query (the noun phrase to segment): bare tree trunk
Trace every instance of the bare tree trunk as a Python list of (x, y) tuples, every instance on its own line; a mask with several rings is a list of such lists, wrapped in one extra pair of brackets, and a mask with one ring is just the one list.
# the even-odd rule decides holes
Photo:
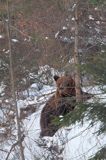
[(81, 88), (80, 84), (81, 80), (80, 71), (79, 66), (79, 62), (78, 47), (78, 0), (77, 0), (75, 10), (75, 39), (74, 52), (74, 56), (75, 70), (75, 78), (76, 92), (76, 102), (81, 102), (82, 101)]
[(21, 138), (22, 137), (20, 123), (18, 113), (18, 111), (16, 97), (15, 91), (14, 78), (13, 66), (12, 55), (11, 39), (10, 25), (10, 21), (9, 8), (9, 4), (8, 0), (7, 1), (7, 13), (8, 17), (7, 26), (8, 42), (9, 50), (9, 55), (10, 69), (11, 86), (11, 92), (13, 100), (13, 101), (15, 108), (16, 116), (16, 120), (17, 132), (18, 140), (16, 140), (20, 143), (18, 143), (20, 150), (20, 160), (25, 160), (24, 155), (22, 143)]

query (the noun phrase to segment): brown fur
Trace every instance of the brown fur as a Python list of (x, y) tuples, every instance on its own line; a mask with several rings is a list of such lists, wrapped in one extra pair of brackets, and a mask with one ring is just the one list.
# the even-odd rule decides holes
[[(59, 76), (54, 76), (54, 78), (56, 82), (57, 88), (56, 92), (48, 101), (44, 107), (41, 113), (41, 118), (40, 122), (41, 128), (41, 136), (53, 136), (55, 133), (59, 128), (59, 126), (54, 125), (52, 122), (52, 121), (55, 116), (64, 115), (68, 113), (74, 109), (74, 105), (72, 105), (72, 103), (73, 99), (67, 97), (74, 97), (76, 95), (75, 90), (75, 83), (73, 79), (69, 76), (57, 77)], [(75, 103), (75, 98), (74, 101)]]
[(71, 76), (61, 76), (63, 77), (59, 77), (56, 81), (57, 88), (56, 92), (56, 96), (57, 98), (64, 97), (69, 97), (67, 96), (71, 97), (76, 95), (75, 87), (75, 83), (73, 79), (72, 80)]

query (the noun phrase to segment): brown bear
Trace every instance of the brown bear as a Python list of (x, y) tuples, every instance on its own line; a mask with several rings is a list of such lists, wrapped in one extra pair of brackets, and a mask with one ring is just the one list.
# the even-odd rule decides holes
[(44, 107), (41, 113), (40, 126), (41, 124), (41, 136), (53, 136), (55, 133), (59, 128), (59, 126), (54, 125), (53, 122), (52, 123), (54, 117), (67, 114), (68, 113), (74, 109), (75, 104), (72, 103), (72, 101), (75, 102), (75, 97), (76, 93), (75, 88), (75, 83), (71, 76), (64, 76), (60, 77), (55, 75), (54, 78), (54, 79), (56, 82), (57, 88), (56, 92), (48, 101)]

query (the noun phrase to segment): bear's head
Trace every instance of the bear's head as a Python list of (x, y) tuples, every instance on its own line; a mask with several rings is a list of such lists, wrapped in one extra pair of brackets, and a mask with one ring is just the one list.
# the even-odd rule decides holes
[(56, 75), (55, 74), (54, 79), (56, 83), (57, 88), (56, 95), (58, 97), (71, 97), (76, 95), (75, 84), (75, 83), (71, 76), (64, 76), (60, 77)]

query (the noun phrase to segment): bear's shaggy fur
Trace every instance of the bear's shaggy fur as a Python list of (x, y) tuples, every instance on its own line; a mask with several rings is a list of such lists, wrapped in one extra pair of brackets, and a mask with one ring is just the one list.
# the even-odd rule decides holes
[[(75, 83), (71, 76), (61, 76), (63, 77), (54, 76), (54, 80), (56, 81), (57, 88), (56, 92), (48, 101), (44, 107), (41, 113), (40, 126), (41, 124), (41, 136), (53, 136), (55, 133), (59, 128), (59, 127), (53, 124), (52, 121), (54, 117), (67, 114), (68, 113), (74, 109), (75, 104), (71, 103), (72, 101), (75, 102), (75, 97), (76, 93), (75, 88)], [(67, 97), (71, 97), (69, 98)], [(73, 99), (74, 97), (74, 101)], [(71, 98), (72, 97), (72, 100)]]
[[(60, 77), (58, 76), (54, 76), (54, 80), (56, 81), (57, 88), (56, 92), (48, 101), (44, 107), (41, 113), (40, 126), (41, 124), (41, 136), (53, 136), (55, 133), (59, 128), (59, 126), (53, 124), (53, 119), (57, 116), (64, 115), (68, 113), (74, 109), (76, 100), (75, 95), (76, 97), (75, 83), (71, 76), (64, 76)], [(84, 101), (92, 97), (90, 94), (86, 93), (84, 93), (81, 89), (82, 97)]]

